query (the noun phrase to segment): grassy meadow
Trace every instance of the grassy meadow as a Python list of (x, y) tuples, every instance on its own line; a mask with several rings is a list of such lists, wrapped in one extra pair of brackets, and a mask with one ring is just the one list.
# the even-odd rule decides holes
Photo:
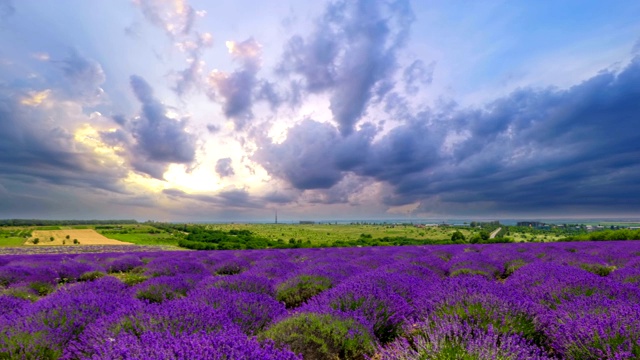
[(319, 245), (336, 241), (355, 241), (363, 235), (369, 235), (373, 238), (396, 237), (403, 237), (428, 240), (450, 240), (452, 234), (457, 230), (461, 231), (467, 238), (475, 232), (468, 228), (461, 228), (430, 226), (419, 228), (412, 225), (380, 225), (340, 224), (336, 225), (330, 224), (216, 224), (214, 225), (206, 225), (207, 229), (227, 231), (232, 230), (248, 230), (258, 235), (274, 241), (280, 239), (287, 241), (291, 239), (309, 241), (314, 245)]

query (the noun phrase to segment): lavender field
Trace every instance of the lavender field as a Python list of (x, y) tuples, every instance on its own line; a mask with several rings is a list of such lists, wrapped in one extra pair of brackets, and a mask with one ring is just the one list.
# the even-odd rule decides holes
[(412, 247), (330, 248), (281, 250), (0, 255), (0, 358), (23, 359), (453, 359), (627, 359), (640, 357), (640, 241), (471, 245)]

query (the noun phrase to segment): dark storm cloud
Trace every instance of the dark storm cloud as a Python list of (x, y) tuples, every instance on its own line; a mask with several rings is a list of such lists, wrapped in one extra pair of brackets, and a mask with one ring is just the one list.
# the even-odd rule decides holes
[(77, 142), (73, 133), (66, 129), (74, 127), (72, 118), (83, 115), (73, 113), (73, 108), (59, 108), (54, 102), (45, 106), (37, 104), (26, 105), (24, 99), (18, 99), (15, 94), (7, 95), (4, 89), (0, 89), (0, 178), (18, 180), (25, 183), (43, 182), (49, 184), (64, 185), (105, 190), (115, 192), (125, 192), (118, 181), (126, 175), (126, 170), (106, 158), (98, 158), (92, 150)]
[(413, 14), (407, 1), (399, 1), (391, 3), (377, 2), (361, 1), (330, 3), (323, 17), (317, 21), (316, 28), (308, 38), (297, 35), (290, 38), (285, 47), (279, 71), (283, 74), (298, 74), (305, 80), (306, 90), (312, 93), (326, 91), (330, 92), (330, 108), (342, 134), (349, 135), (354, 131), (355, 124), (360, 120), (373, 96), (383, 97), (393, 86), (392, 76), (397, 69), (397, 52), (406, 42), (410, 25), (413, 21)]
[(468, 125), (469, 137), (458, 145), (453, 157), (434, 172), (404, 179), (396, 188), (397, 194), (410, 198), (439, 195), (442, 200), (451, 202), (480, 201), (490, 202), (497, 208), (513, 211), (531, 211), (576, 205), (619, 211), (638, 210), (640, 197), (640, 170), (636, 162), (640, 157), (640, 118), (640, 58), (636, 58), (619, 74), (605, 71), (582, 83), (566, 90), (520, 90), (487, 106), (483, 111), (461, 119), (459, 123)]
[(208, 80), (210, 87), (208, 94), (210, 98), (214, 101), (219, 97), (224, 98), (223, 109), (224, 115), (228, 118), (233, 120), (237, 130), (243, 129), (246, 124), (253, 118), (252, 108), (254, 97), (253, 93), (258, 83), (257, 74), (260, 69), (260, 61), (261, 47), (252, 37), (242, 42), (234, 44), (230, 51), (234, 60), (241, 65), (239, 68), (230, 74), (219, 72), (214, 72), (210, 74)]
[(235, 173), (232, 166), (232, 159), (230, 158), (220, 158), (216, 163), (215, 170), (221, 178), (224, 177), (233, 176)]
[(176, 189), (167, 189), (163, 190), (163, 193), (168, 196), (175, 199), (186, 199), (229, 208), (262, 208), (264, 205), (262, 200), (252, 197), (246, 190), (233, 188), (223, 190), (213, 195), (203, 194), (189, 194), (183, 191)]
[[(136, 97), (142, 104), (142, 113), (137, 117), (125, 123), (123, 128), (113, 132), (102, 132), (101, 135), (104, 142), (113, 146), (118, 145), (127, 150), (122, 155), (128, 158), (132, 166), (138, 171), (158, 179), (162, 179), (167, 166), (171, 163), (186, 164), (192, 163), (195, 157), (196, 137), (185, 130), (186, 121), (171, 119), (166, 114), (167, 108), (154, 97), (153, 90), (145, 80), (135, 75), (130, 77), (130, 85)], [(122, 121), (118, 122), (122, 127)]]
[(271, 192), (265, 195), (262, 199), (268, 203), (275, 204), (287, 204), (296, 201), (299, 195), (299, 191), (288, 191), (277, 191)]
[(342, 168), (357, 165), (367, 154), (353, 154), (357, 151), (366, 151), (368, 141), (360, 139), (360, 136), (368, 136), (367, 132), (353, 134), (349, 137), (342, 138), (336, 128), (330, 124), (317, 122), (312, 120), (305, 120), (292, 128), (289, 132), (286, 140), (280, 144), (275, 144), (264, 140), (259, 149), (254, 155), (254, 160), (258, 162), (272, 175), (285, 180), (292, 184), (297, 189), (303, 190), (310, 189), (325, 189), (330, 188), (340, 181), (344, 175)]
[[(453, 105), (403, 118), (400, 125), (374, 140), (375, 129), (365, 127), (344, 139), (332, 125), (307, 120), (291, 129), (285, 141), (279, 144), (262, 143), (254, 159), (262, 164), (271, 175), (287, 181), (300, 190), (331, 189), (349, 174), (386, 183), (390, 190), (383, 196), (387, 205), (400, 205), (417, 202), (423, 202), (422, 211), (430, 211), (429, 206), (436, 203), (443, 209), (458, 209), (476, 204), (479, 208), (527, 213), (551, 209), (565, 209), (577, 206), (594, 211), (640, 211), (640, 132), (640, 56), (620, 72), (605, 71), (569, 89), (520, 89), (481, 108), (460, 108)], [(337, 200), (348, 198), (348, 193), (343, 193)]]
[(440, 149), (443, 138), (441, 131), (434, 126), (430, 126), (427, 122), (426, 116), (410, 120), (406, 123), (393, 129), (389, 133), (373, 144), (363, 165), (353, 169), (359, 175), (368, 176), (395, 184), (408, 175), (428, 170), (440, 161)]
[(166, 116), (166, 109), (153, 95), (151, 87), (140, 77), (133, 75), (131, 79), (131, 86), (137, 98), (142, 104), (142, 116), (132, 122), (132, 132), (137, 142), (137, 148), (145, 154), (148, 160), (167, 163), (189, 163), (194, 160), (195, 150), (195, 137), (185, 131), (185, 122), (171, 119)]

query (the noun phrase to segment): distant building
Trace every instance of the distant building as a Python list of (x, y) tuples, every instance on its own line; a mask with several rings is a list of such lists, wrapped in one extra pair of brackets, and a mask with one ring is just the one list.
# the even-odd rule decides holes
[(317, 222), (313, 221), (299, 221), (299, 224), (314, 224)]
[(517, 226), (527, 227), (538, 228), (543, 227), (545, 224), (541, 222), (531, 221), (524, 221), (522, 222), (517, 222)]

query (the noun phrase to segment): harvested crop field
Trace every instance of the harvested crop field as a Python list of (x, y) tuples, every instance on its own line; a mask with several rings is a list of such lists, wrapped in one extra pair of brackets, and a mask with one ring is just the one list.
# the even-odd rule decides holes
[[(91, 229), (70, 229), (68, 230), (37, 230), (33, 231), (31, 238), (26, 241), (25, 245), (35, 245), (56, 246), (67, 245), (71, 246), (86, 245), (133, 245), (133, 244), (108, 238)], [(73, 242), (76, 238), (78, 243)]]

